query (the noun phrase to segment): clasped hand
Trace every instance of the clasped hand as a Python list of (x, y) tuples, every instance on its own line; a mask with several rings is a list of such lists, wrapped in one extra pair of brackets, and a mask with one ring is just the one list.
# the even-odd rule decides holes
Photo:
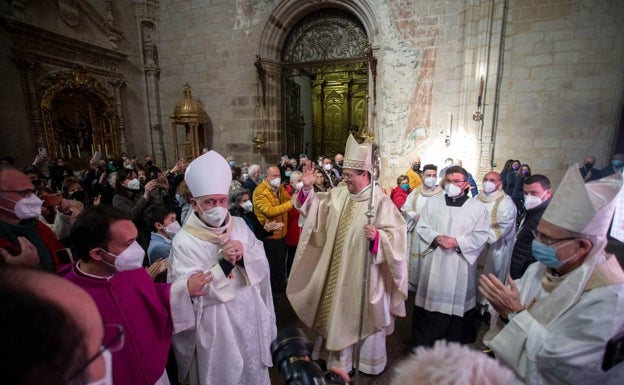
[(446, 249), (456, 249), (458, 246), (457, 239), (453, 237), (444, 235), (440, 235), (436, 237), (436, 241), (441, 248)]
[(244, 248), (242, 242), (235, 240), (228, 240), (224, 245), (221, 250), (223, 258), (227, 261), (234, 265), (238, 261), (243, 258)]

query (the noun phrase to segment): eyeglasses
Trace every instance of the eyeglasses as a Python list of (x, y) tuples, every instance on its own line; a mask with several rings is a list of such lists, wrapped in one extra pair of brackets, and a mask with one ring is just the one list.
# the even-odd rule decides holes
[(37, 192), (33, 189), (26, 189), (24, 190), (0, 190), (0, 193), (16, 193), (20, 195), (22, 197), (29, 197)]
[(578, 237), (574, 236), (570, 237), (556, 238), (551, 238), (536, 230), (532, 230), (532, 233), (535, 239), (536, 239), (542, 243), (547, 246), (549, 246), (559, 242), (577, 239)]
[(101, 345), (97, 353), (95, 354), (83, 364), (70, 376), (66, 380), (68, 383), (86, 370), (86, 368), (106, 351), (113, 352), (117, 352), (123, 348), (125, 341), (124, 337), (126, 332), (122, 324), (104, 324), (104, 338), (111, 337)]

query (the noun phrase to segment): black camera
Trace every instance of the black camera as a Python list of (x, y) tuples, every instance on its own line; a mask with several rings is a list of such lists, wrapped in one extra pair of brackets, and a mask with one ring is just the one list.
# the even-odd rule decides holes
[(331, 372), (323, 372), (319, 365), (310, 359), (310, 345), (305, 335), (301, 329), (294, 327), (288, 327), (278, 332), (276, 339), (271, 344), (271, 349), (273, 362), (284, 379), (286, 385), (345, 385), (344, 381), (337, 373)]

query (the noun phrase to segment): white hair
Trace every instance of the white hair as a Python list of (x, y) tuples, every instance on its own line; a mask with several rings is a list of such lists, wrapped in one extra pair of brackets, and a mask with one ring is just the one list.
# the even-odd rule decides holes
[(248, 174), (251, 175), (252, 175), (262, 170), (260, 166), (256, 164), (253, 164), (248, 167)]
[(498, 361), (481, 352), (457, 343), (448, 343), (444, 341), (437, 341), (433, 348), (420, 347), (416, 349), (416, 355), (401, 362), (395, 369), (395, 374), (390, 385), (511, 385), (514, 380), (514, 375), (511, 370), (500, 365)]

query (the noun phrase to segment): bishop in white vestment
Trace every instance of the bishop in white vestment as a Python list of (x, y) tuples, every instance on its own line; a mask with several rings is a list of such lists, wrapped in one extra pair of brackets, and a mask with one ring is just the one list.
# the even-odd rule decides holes
[(393, 202), (376, 185), (372, 224), (368, 225), (366, 215), (371, 194), (370, 173), (370, 144), (361, 146), (350, 135), (344, 157), (343, 176), (346, 186), (339, 186), (326, 193), (315, 193), (312, 188), (314, 177), (312, 170), (307, 170), (302, 177), (304, 186), (295, 200), (294, 206), (306, 217), (286, 291), (289, 300), (298, 316), (306, 326), (311, 327), (319, 336), (312, 359), (317, 359), (321, 346), (327, 354), (328, 367), (340, 367), (349, 372), (353, 366), (352, 360), (353, 348), (358, 340), (358, 334), (363, 275), (367, 258), (369, 265), (369, 293), (364, 305), (363, 328), (362, 336), (366, 338), (361, 349), (359, 370), (368, 374), (378, 374), (385, 369), (387, 361), (385, 342), (386, 335), (393, 333), (395, 316), (405, 316), (404, 302), (407, 297), (406, 231), (405, 222)]
[(494, 351), (497, 358), (514, 370), (517, 384), (572, 385), (612, 385), (624, 383), (624, 363), (613, 360), (617, 355), (609, 356), (606, 349), (608, 341), (624, 334), (624, 273), (615, 256), (604, 253), (606, 237), (614, 207), (614, 199), (622, 185), (622, 176), (618, 174), (584, 184), (578, 167), (572, 166), (565, 175), (560, 186), (541, 219), (532, 245), (533, 253), (538, 261), (532, 264), (516, 284), (512, 279), (507, 287), (493, 275), (480, 277), (480, 289), (498, 315), (493, 314), (493, 325), (483, 341)]
[(187, 320), (192, 319), (194, 327), (173, 335), (173, 346), (177, 359), (180, 381), (194, 385), (232, 385), (241, 384), (270, 385), (268, 369), (272, 364), (270, 345), (276, 334), (275, 317), (270, 284), (269, 267), (262, 243), (254, 235), (242, 218), (231, 216), (227, 210), (228, 192), (231, 179), (231, 171), (225, 159), (213, 150), (194, 160), (187, 169), (185, 179), (194, 197), (191, 202), (193, 211), (173, 241), (169, 265), (168, 280), (172, 282), (181, 277), (186, 277), (197, 271), (210, 271), (214, 278), (207, 289), (207, 295), (193, 300), (194, 313), (179, 315)]

